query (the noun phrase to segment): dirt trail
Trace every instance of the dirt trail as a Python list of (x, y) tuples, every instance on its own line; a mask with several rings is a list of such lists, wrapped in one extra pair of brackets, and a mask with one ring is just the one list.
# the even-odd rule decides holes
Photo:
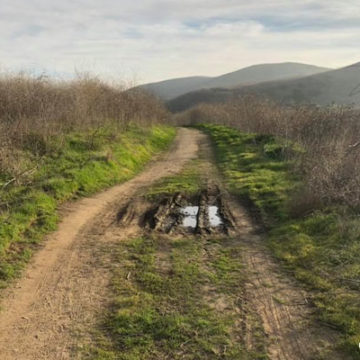
[[(248, 213), (233, 199), (230, 204), (238, 232), (238, 239), (242, 245), (243, 257), (243, 263), (247, 273), (247, 280), (245, 288), (244, 305), (250, 312), (254, 310), (261, 317), (262, 327), (268, 339), (267, 352), (270, 359), (275, 360), (304, 360), (325, 358), (329, 360), (347, 359), (346, 356), (334, 352), (333, 346), (338, 340), (338, 333), (315, 322), (312, 316), (316, 308), (312, 305), (311, 294), (304, 290), (291, 278), (286, 275), (264, 244), (264, 235), (258, 235)], [(251, 326), (247, 331), (248, 348), (255, 346)]]
[[(112, 188), (94, 197), (82, 200), (70, 205), (57, 231), (48, 237), (42, 250), (37, 252), (22, 279), (6, 293), (1, 305), (3, 309), (0, 313), (0, 360), (43, 360), (74, 359), (74, 347), (78, 342), (86, 343), (85, 335), (91, 344), (91, 331), (100, 315), (111, 303), (110, 278), (111, 248), (117, 241), (139, 233), (139, 218), (149, 205), (137, 200), (140, 192), (159, 179), (179, 172), (187, 161), (197, 157), (199, 148), (208, 156), (211, 152), (207, 136), (195, 130), (180, 129), (174, 145), (167, 155), (149, 166), (145, 171), (129, 182)], [(309, 319), (313, 310), (308, 300), (309, 295), (297, 287), (294, 281), (284, 275), (263, 244), (261, 236), (256, 234), (256, 227), (246, 212), (237, 202), (226, 196), (227, 208), (231, 210), (231, 215), (236, 231), (231, 237), (242, 246), (244, 269), (247, 279), (245, 291), (239, 287), (239, 304), (239, 317), (243, 317), (245, 342), (249, 349), (256, 347), (251, 321), (246, 320), (247, 309), (250, 318), (254, 312), (259, 316), (268, 339), (268, 356), (274, 360), (303, 360), (314, 359), (319, 350), (323, 351), (335, 338), (330, 330), (314, 326)], [(122, 215), (126, 226), (118, 226), (116, 222), (119, 211), (130, 203), (134, 203)], [(209, 170), (206, 175), (209, 180), (217, 177), (209, 156)]]
[[(1, 304), (0, 321), (0, 360), (15, 359), (19, 360), (70, 359), (72, 324), (88, 323), (95, 311), (101, 311), (101, 306), (106, 299), (104, 293), (109, 281), (107, 273), (93, 270), (102, 266), (106, 269), (106, 264), (94, 264), (97, 260), (84, 244), (90, 244), (93, 238), (98, 242), (102, 240), (101, 231), (113, 221), (113, 207), (127, 202), (140, 189), (163, 177), (179, 172), (185, 163), (197, 155), (199, 139), (205, 136), (196, 130), (180, 129), (172, 148), (166, 156), (148, 166), (146, 170), (129, 182), (114, 187), (93, 197), (81, 200), (69, 206), (58, 230), (49, 236), (43, 249), (36, 253), (22, 278), (5, 294)], [(127, 231), (132, 232), (130, 227)]]

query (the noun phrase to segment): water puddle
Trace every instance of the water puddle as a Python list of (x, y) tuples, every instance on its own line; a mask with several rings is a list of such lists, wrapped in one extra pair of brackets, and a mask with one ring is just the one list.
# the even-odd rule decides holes
[(218, 206), (210, 206), (208, 207), (208, 211), (210, 226), (213, 227), (217, 227), (223, 224), (223, 222), (220, 216), (219, 215), (219, 211)]
[(182, 226), (186, 227), (195, 228), (196, 228), (197, 224), (197, 217), (199, 209), (199, 207), (197, 206), (186, 206), (180, 210), (181, 214), (185, 215), (184, 216)]
[[(180, 213), (184, 216), (183, 219), (182, 226), (185, 227), (196, 228), (197, 224), (197, 218), (199, 210), (199, 206), (187, 206), (180, 209)], [(209, 221), (209, 225), (212, 227), (217, 227), (223, 224), (223, 220), (221, 218), (219, 214), (219, 210), (218, 206), (209, 206), (208, 205), (207, 210)]]
[[(230, 234), (234, 231), (234, 226), (231, 220), (231, 213), (227, 204), (221, 196), (220, 191), (216, 188), (215, 190), (211, 188), (210, 190), (205, 190), (195, 196), (190, 198), (184, 194), (178, 193), (170, 197), (166, 197), (160, 198), (159, 202), (154, 205), (148, 203), (148, 208), (142, 219), (142, 226), (147, 229), (168, 234), (176, 234), (180, 235), (192, 234), (202, 236), (212, 236), (218, 234)], [(136, 207), (130, 213), (127, 207), (126, 211), (120, 214), (120, 218), (129, 221), (134, 217), (133, 213), (137, 211)]]

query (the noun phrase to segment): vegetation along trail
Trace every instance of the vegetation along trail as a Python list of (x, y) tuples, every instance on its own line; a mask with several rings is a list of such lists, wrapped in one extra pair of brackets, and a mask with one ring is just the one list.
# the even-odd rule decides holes
[[(197, 130), (181, 128), (170, 151), (134, 179), (95, 196), (68, 206), (57, 231), (49, 236), (44, 246), (34, 257), (21, 279), (5, 294), (0, 315), (0, 359), (38, 360), (47, 359), (275, 359), (346, 359), (331, 348), (338, 334), (331, 329), (317, 325), (312, 316), (311, 296), (281, 270), (262, 241), (264, 236), (247, 211), (227, 192), (215, 167), (207, 135)], [(185, 220), (190, 221), (188, 227), (183, 226)]]
[[(138, 176), (123, 185), (116, 186), (96, 196), (82, 200), (70, 205), (66, 211), (57, 231), (49, 237), (44, 248), (37, 253), (21, 279), (4, 297), (0, 314), (0, 349), (1, 359), (61, 359), (72, 358), (68, 354), (68, 347), (71, 342), (70, 328), (72, 324), (82, 325), (97, 309), (101, 312), (101, 305), (104, 300), (104, 290), (108, 281), (105, 271), (97, 271), (104, 265), (96, 264), (92, 251), (85, 251), (84, 246), (94, 236), (111, 222), (113, 206), (126, 202), (140, 188), (162, 177), (179, 171), (187, 161), (196, 156), (198, 139), (201, 134), (194, 130), (180, 129), (170, 152), (162, 159), (154, 163)], [(92, 225), (100, 219), (99, 227)], [(97, 236), (95, 240), (100, 241), (102, 236)]]

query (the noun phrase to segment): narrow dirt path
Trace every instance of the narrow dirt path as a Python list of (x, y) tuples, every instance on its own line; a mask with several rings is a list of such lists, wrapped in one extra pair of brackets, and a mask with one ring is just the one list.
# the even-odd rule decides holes
[[(0, 360), (41, 360), (70, 359), (74, 323), (81, 329), (81, 324), (89, 324), (89, 317), (94, 317), (96, 312), (99, 312), (106, 301), (106, 291), (109, 281), (109, 276), (106, 271), (106, 264), (99, 264), (102, 258), (96, 259), (87, 245), (93, 241), (93, 246), (102, 241), (101, 233), (114, 219), (114, 206), (118, 207), (127, 202), (141, 188), (147, 186), (163, 177), (179, 172), (187, 161), (197, 156), (199, 140), (205, 136), (196, 130), (180, 129), (171, 150), (163, 158), (148, 166), (146, 170), (129, 182), (114, 187), (93, 197), (81, 200), (69, 206), (58, 230), (49, 236), (43, 248), (36, 253), (22, 278), (4, 294), (1, 305), (0, 320)], [(104, 271), (93, 271), (102, 267)], [(125, 231), (131, 234), (131, 227)]]
[[(112, 300), (110, 287), (111, 270), (115, 266), (112, 262), (111, 249), (115, 250), (117, 242), (140, 233), (139, 218), (150, 204), (143, 204), (139, 199), (139, 193), (163, 177), (179, 173), (187, 161), (197, 157), (200, 149), (202, 154), (206, 154), (208, 165), (205, 176), (212, 181), (220, 181), (214, 168), (208, 137), (196, 130), (180, 129), (174, 145), (167, 155), (151, 165), (134, 179), (91, 198), (81, 200), (69, 206), (57, 231), (48, 237), (43, 248), (34, 257), (21, 280), (6, 292), (1, 305), (3, 309), (0, 313), (0, 360), (43, 360), (74, 359), (75, 347), (79, 344), (91, 343), (92, 332), (103, 311), (108, 308)], [(253, 318), (254, 312), (259, 317), (267, 337), (268, 357), (273, 360), (308, 360), (316, 358), (319, 351), (323, 352), (335, 339), (335, 335), (331, 330), (315, 326), (310, 319), (313, 309), (308, 301), (309, 295), (298, 287), (294, 281), (283, 273), (264, 245), (262, 236), (257, 234), (255, 224), (241, 205), (226, 194), (226, 201), (235, 225), (235, 232), (229, 239), (240, 244), (246, 279), (245, 287), (239, 284), (238, 309), (231, 309), (240, 315), (238, 321), (244, 330), (243, 340), (250, 351), (257, 346)], [(129, 203), (135, 203), (124, 216), (125, 226), (119, 226), (116, 221), (118, 212)], [(326, 359), (345, 359), (330, 356)]]

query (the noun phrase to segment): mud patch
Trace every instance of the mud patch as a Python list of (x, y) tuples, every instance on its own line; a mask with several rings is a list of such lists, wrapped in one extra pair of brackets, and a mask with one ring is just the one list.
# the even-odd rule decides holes
[(230, 235), (235, 231), (233, 218), (228, 205), (227, 195), (221, 192), (217, 185), (212, 184), (196, 195), (190, 197), (182, 193), (178, 193), (172, 196), (165, 196), (159, 199), (155, 203), (151, 203), (144, 198), (140, 197), (129, 203), (120, 210), (117, 215), (117, 219), (118, 225), (122, 226), (137, 225), (148, 231), (170, 234), (195, 234), (199, 235), (222, 234)]
[(194, 197), (189, 197), (183, 194), (179, 193), (174, 196), (164, 198), (150, 208), (143, 217), (144, 221), (143, 226), (149, 230), (170, 234), (196, 234), (200, 235), (213, 234), (225, 234), (229, 235), (234, 229), (232, 216), (227, 205), (226, 196), (220, 192), (218, 185), (210, 185)]

